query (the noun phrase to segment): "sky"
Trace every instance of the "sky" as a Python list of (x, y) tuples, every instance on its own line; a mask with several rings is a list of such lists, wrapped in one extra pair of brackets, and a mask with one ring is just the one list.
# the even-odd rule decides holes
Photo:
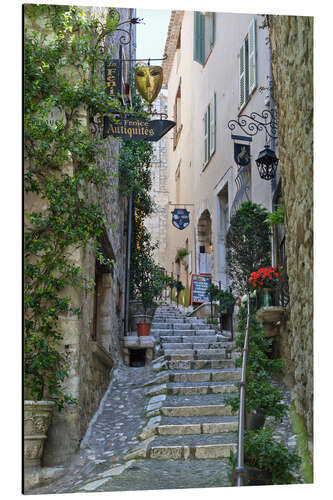
[[(137, 59), (154, 58), (163, 58), (164, 51), (167, 34), (171, 11), (169, 10), (154, 10), (137, 8), (136, 12), (136, 16), (145, 20), (140, 24), (136, 25), (137, 33), (137, 50), (136, 55)], [(156, 61), (156, 65), (160, 65), (162, 61)]]

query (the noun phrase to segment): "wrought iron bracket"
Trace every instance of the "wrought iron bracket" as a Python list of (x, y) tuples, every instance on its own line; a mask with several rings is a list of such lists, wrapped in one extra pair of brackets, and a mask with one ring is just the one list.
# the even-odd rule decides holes
[(261, 114), (253, 111), (250, 115), (243, 114), (238, 117), (238, 120), (235, 119), (228, 122), (228, 127), (232, 132), (238, 127), (246, 134), (251, 137), (255, 136), (258, 132), (265, 131), (266, 135), (273, 139), (277, 139), (277, 131), (276, 124), (273, 112), (267, 109), (264, 109)]

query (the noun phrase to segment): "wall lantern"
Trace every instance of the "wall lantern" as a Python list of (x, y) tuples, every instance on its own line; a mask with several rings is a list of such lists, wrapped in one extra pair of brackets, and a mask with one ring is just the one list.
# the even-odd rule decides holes
[[(268, 138), (271, 138), (273, 142), (277, 137), (276, 125), (273, 112), (267, 109), (264, 109), (261, 114), (253, 111), (250, 115), (241, 114), (238, 118), (238, 120), (230, 120), (228, 123), (228, 127), (232, 132), (238, 126), (246, 135), (249, 141), (259, 132), (265, 131), (266, 139), (264, 149), (260, 152), (258, 158), (255, 160), (258, 168), (260, 177), (265, 180), (272, 180), (275, 176), (279, 160), (276, 156), (275, 151), (268, 146)], [(246, 140), (246, 137), (232, 135), (232, 139)]]
[(275, 176), (279, 160), (276, 156), (275, 152), (266, 144), (263, 150), (259, 154), (257, 159), (255, 160), (258, 168), (259, 174), (262, 179), (268, 180), (272, 180)]

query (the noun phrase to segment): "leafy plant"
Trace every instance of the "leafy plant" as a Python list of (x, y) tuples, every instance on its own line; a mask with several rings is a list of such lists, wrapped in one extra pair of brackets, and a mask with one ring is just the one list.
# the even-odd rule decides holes
[(248, 279), (249, 284), (254, 288), (258, 285), (258, 289), (263, 288), (272, 288), (278, 285), (279, 281), (279, 273), (281, 269), (280, 266), (275, 265), (267, 268), (261, 268), (251, 274), (251, 275)]
[(268, 213), (267, 221), (271, 227), (278, 224), (283, 224), (284, 222), (285, 214), (284, 209), (282, 205), (277, 205), (274, 211)]
[(266, 209), (250, 201), (242, 204), (239, 209), (232, 217), (226, 239), (227, 256), (226, 256), (233, 289), (237, 291), (241, 297), (249, 288), (248, 279), (252, 272), (261, 267), (270, 265), (271, 246), (270, 239), (270, 230), (267, 218), (268, 213)]
[(176, 260), (181, 261), (186, 257), (189, 253), (187, 248), (179, 248), (176, 253)]
[[(245, 465), (258, 468), (271, 474), (271, 479), (268, 479), (267, 483), (272, 485), (293, 484), (299, 482), (295, 476), (299, 469), (300, 464), (300, 460), (299, 456), (291, 452), (282, 444), (277, 442), (273, 437), (273, 430), (268, 428), (255, 431), (249, 431), (245, 432), (244, 441), (244, 459)], [(233, 468), (235, 468), (237, 459), (236, 454), (232, 453), (230, 458), (230, 462)]]
[(219, 302), (218, 311), (220, 313), (225, 312), (229, 310), (235, 305), (236, 301), (236, 300), (233, 295), (229, 290), (224, 290), (220, 289), (217, 285), (210, 283), (208, 290), (209, 293), (212, 301), (217, 301)]
[[(104, 192), (113, 188), (114, 175), (103, 166), (102, 160), (106, 145), (101, 137), (102, 117), (111, 107), (118, 108), (120, 103), (107, 95), (104, 81), (100, 78), (101, 64), (104, 54), (104, 38), (117, 27), (119, 16), (116, 10), (110, 9), (104, 20), (81, 8), (55, 5), (25, 5), (24, 60), (24, 186), (27, 205), (32, 206), (32, 200), (37, 201), (34, 209), (25, 210), (24, 265), (24, 305), (25, 315), (24, 348), (24, 383), (27, 396), (35, 400), (53, 399), (60, 409), (66, 404), (77, 404), (76, 400), (63, 390), (63, 383), (68, 373), (66, 359), (60, 347), (63, 336), (60, 320), (68, 315), (80, 315), (81, 309), (72, 304), (71, 294), (73, 289), (86, 293), (92, 291), (94, 283), (73, 260), (72, 256), (78, 250), (88, 248), (95, 252), (96, 258), (109, 265), (100, 252), (98, 241), (108, 222), (101, 202)], [(64, 118), (52, 126), (48, 120), (48, 114), (55, 108), (62, 110)], [(80, 116), (83, 111), (91, 128), (85, 127)], [(36, 19), (39, 24), (38, 30), (33, 28)]]
[[(287, 406), (281, 402), (284, 394), (280, 388), (272, 386), (269, 381), (272, 377), (280, 374), (283, 367), (283, 362), (281, 358), (275, 359), (271, 359), (271, 350), (272, 340), (266, 337), (265, 330), (260, 322), (253, 313), (250, 317), (248, 354), (246, 376), (247, 385), (246, 396), (246, 407), (247, 411), (256, 411), (264, 413), (267, 416), (274, 416), (277, 420), (282, 418), (287, 412)], [(236, 347), (238, 351), (242, 352), (244, 344), (247, 311), (243, 305), (238, 312), (238, 329), (241, 333), (236, 338)], [(239, 397), (227, 397), (226, 401), (232, 408), (235, 413), (239, 408)], [(242, 356), (236, 360), (236, 366), (241, 366), (242, 362)]]

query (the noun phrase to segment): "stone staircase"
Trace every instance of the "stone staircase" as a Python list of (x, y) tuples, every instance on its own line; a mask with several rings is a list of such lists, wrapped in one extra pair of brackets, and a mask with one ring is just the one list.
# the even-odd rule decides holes
[(144, 457), (160, 459), (210, 459), (228, 457), (231, 451), (236, 451), (238, 417), (231, 414), (231, 408), (224, 403), (225, 395), (234, 395), (237, 391), (234, 383), (240, 380), (240, 369), (234, 368), (235, 355), (232, 351), (235, 344), (226, 337), (209, 328), (205, 320), (187, 317), (172, 306), (162, 306), (156, 310), (150, 333), (159, 341), (160, 356), (152, 362), (156, 377), (147, 384), (146, 395), (149, 399), (146, 409), (146, 414), (149, 420), (140, 435), (141, 445), (130, 453), (127, 458)]

